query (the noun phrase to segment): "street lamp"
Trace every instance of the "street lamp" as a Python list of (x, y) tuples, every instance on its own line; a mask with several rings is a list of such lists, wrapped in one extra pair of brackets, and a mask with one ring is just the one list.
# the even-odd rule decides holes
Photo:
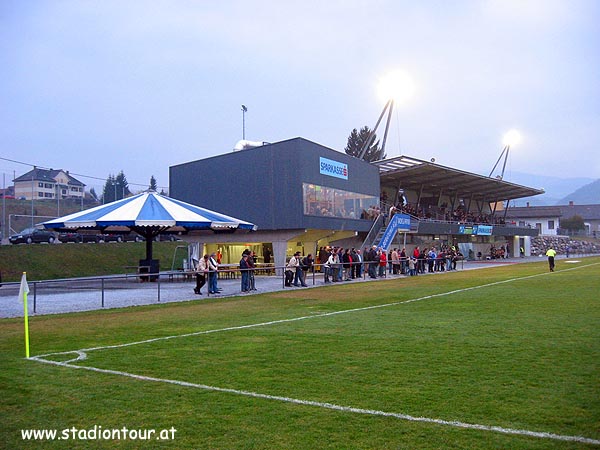
[(245, 105), (241, 105), (242, 112), (243, 118), (243, 140), (245, 140), (245, 113), (247, 112), (247, 108)]

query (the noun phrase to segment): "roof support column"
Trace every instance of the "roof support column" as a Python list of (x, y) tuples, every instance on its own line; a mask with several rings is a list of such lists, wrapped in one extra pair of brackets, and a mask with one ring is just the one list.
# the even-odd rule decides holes
[(494, 217), (495, 217), (496, 210), (497, 208), (498, 200), (495, 200), (494, 202), (494, 206), (491, 214), (493, 218)]
[(483, 206), (486, 202), (485, 198), (482, 198), (482, 200), (477, 202), (478, 206), (478, 213), (481, 215), (483, 212)]
[(506, 206), (504, 210), (503, 219), (504, 223), (506, 223), (506, 218), (509, 207), (510, 201), (510, 199), (509, 198), (506, 202)]
[(280, 276), (283, 275), (283, 268), (286, 264), (287, 241), (281, 240), (273, 240), (272, 244), (274, 257), (274, 261), (276, 269), (276, 273)]
[(442, 189), (441, 187), (438, 195), (438, 199), (437, 206), (440, 207), (442, 202), (443, 191), (443, 187)]
[(458, 198), (458, 193), (454, 193), (456, 194), (454, 196), (450, 198), (450, 202), (451, 209), (450, 214), (452, 218), (455, 210), (455, 206)]
[(418, 197), (417, 199), (416, 212), (417, 217), (419, 217), (419, 214), (420, 202), (425, 185), (423, 184), (421, 184)]
[[(440, 188), (440, 190), (438, 196), (438, 197), (437, 207), (439, 211), (439, 209), (442, 203), (443, 188)], [(438, 212), (436, 210), (436, 217), (439, 221), (439, 219), (437, 216)], [(442, 220), (445, 219), (444, 217)]]
[(474, 196), (474, 193), (472, 193), (470, 198), (469, 199), (468, 205), (467, 208), (467, 212), (470, 212), (471, 206), (472, 201)]

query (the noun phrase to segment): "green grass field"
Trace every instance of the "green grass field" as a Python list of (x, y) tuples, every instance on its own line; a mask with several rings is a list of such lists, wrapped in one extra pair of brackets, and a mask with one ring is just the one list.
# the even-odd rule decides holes
[[(559, 262), (558, 271), (550, 274), (543, 262), (368, 283), (350, 284), (243, 297), (65, 315), (32, 317), (30, 323), (32, 354), (52, 364), (24, 359), (23, 322), (15, 319), (0, 320), (2, 426), (0, 430), (0, 447), (9, 448), (365, 448), (545, 449), (600, 448), (600, 258), (586, 258), (577, 263)], [(23, 441), (21, 429), (71, 429), (86, 430), (98, 429), (173, 430), (169, 440), (97, 440)]]

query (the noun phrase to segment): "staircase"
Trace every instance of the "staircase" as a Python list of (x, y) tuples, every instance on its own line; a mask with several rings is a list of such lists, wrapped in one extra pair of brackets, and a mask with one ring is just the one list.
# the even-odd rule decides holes
[[(381, 215), (374, 223), (372, 227), (363, 244), (362, 248), (367, 247), (375, 246), (380, 247), (383, 238), (387, 229), (387, 226), (383, 225), (383, 218)], [(410, 216), (410, 229), (405, 232), (410, 233), (417, 233), (419, 226), (419, 221), (416, 217)], [(396, 241), (398, 234), (391, 241), (389, 246), (383, 250), (387, 251), (393, 242)]]

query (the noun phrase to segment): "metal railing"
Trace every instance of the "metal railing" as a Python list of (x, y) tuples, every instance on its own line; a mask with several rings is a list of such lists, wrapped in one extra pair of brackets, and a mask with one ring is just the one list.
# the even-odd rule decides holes
[(364, 248), (366, 246), (370, 247), (377, 236), (382, 227), (385, 220), (385, 214), (380, 214), (373, 223), (371, 228), (364, 240), (361, 248)]
[[(195, 284), (195, 272), (178, 270), (150, 273), (124, 274), (49, 280), (33, 280), (28, 282), (30, 287), (29, 300), (34, 313), (38, 313), (40, 306), (40, 298), (44, 297), (43, 308), (54, 312), (70, 312), (145, 304), (161, 303), (164, 297), (166, 301), (180, 301), (193, 298), (190, 283)], [(409, 275), (409, 257), (399, 259), (395, 271), (389, 259), (384, 267), (379, 261), (368, 261), (348, 263), (341, 262), (328, 267), (325, 274), (326, 264), (316, 263), (307, 269), (300, 269), (301, 284), (324, 285), (328, 277), (330, 281), (343, 281), (354, 278), (365, 280), (370, 277), (382, 278)], [(239, 280), (244, 271), (251, 272), (264, 280), (267, 276), (273, 280), (267, 289), (276, 290), (286, 290), (290, 284), (286, 282), (286, 272), (292, 271), (292, 283), (295, 276), (295, 268), (270, 264), (257, 264), (256, 268), (243, 269), (234, 264), (222, 266), (217, 275), (219, 282), (227, 282), (227, 292), (222, 295), (240, 295), (241, 285), (232, 290), (230, 281)], [(427, 258), (415, 260), (414, 275), (424, 273), (447, 271), (448, 263), (446, 259), (431, 263)], [(20, 282), (3, 282), (0, 288), (0, 298), (11, 298), (11, 305), (18, 295)], [(464, 257), (457, 260), (454, 269), (464, 269)], [(573, 251), (571, 257), (591, 256), (590, 254)], [(177, 284), (177, 280), (186, 281), (190, 284)], [(280, 279), (280, 289), (277, 285), (276, 279)], [(54, 305), (63, 301), (65, 306)], [(360, 270), (351, 271), (352, 267)], [(174, 289), (175, 285), (182, 287)], [(208, 275), (206, 281), (208, 286)]]

